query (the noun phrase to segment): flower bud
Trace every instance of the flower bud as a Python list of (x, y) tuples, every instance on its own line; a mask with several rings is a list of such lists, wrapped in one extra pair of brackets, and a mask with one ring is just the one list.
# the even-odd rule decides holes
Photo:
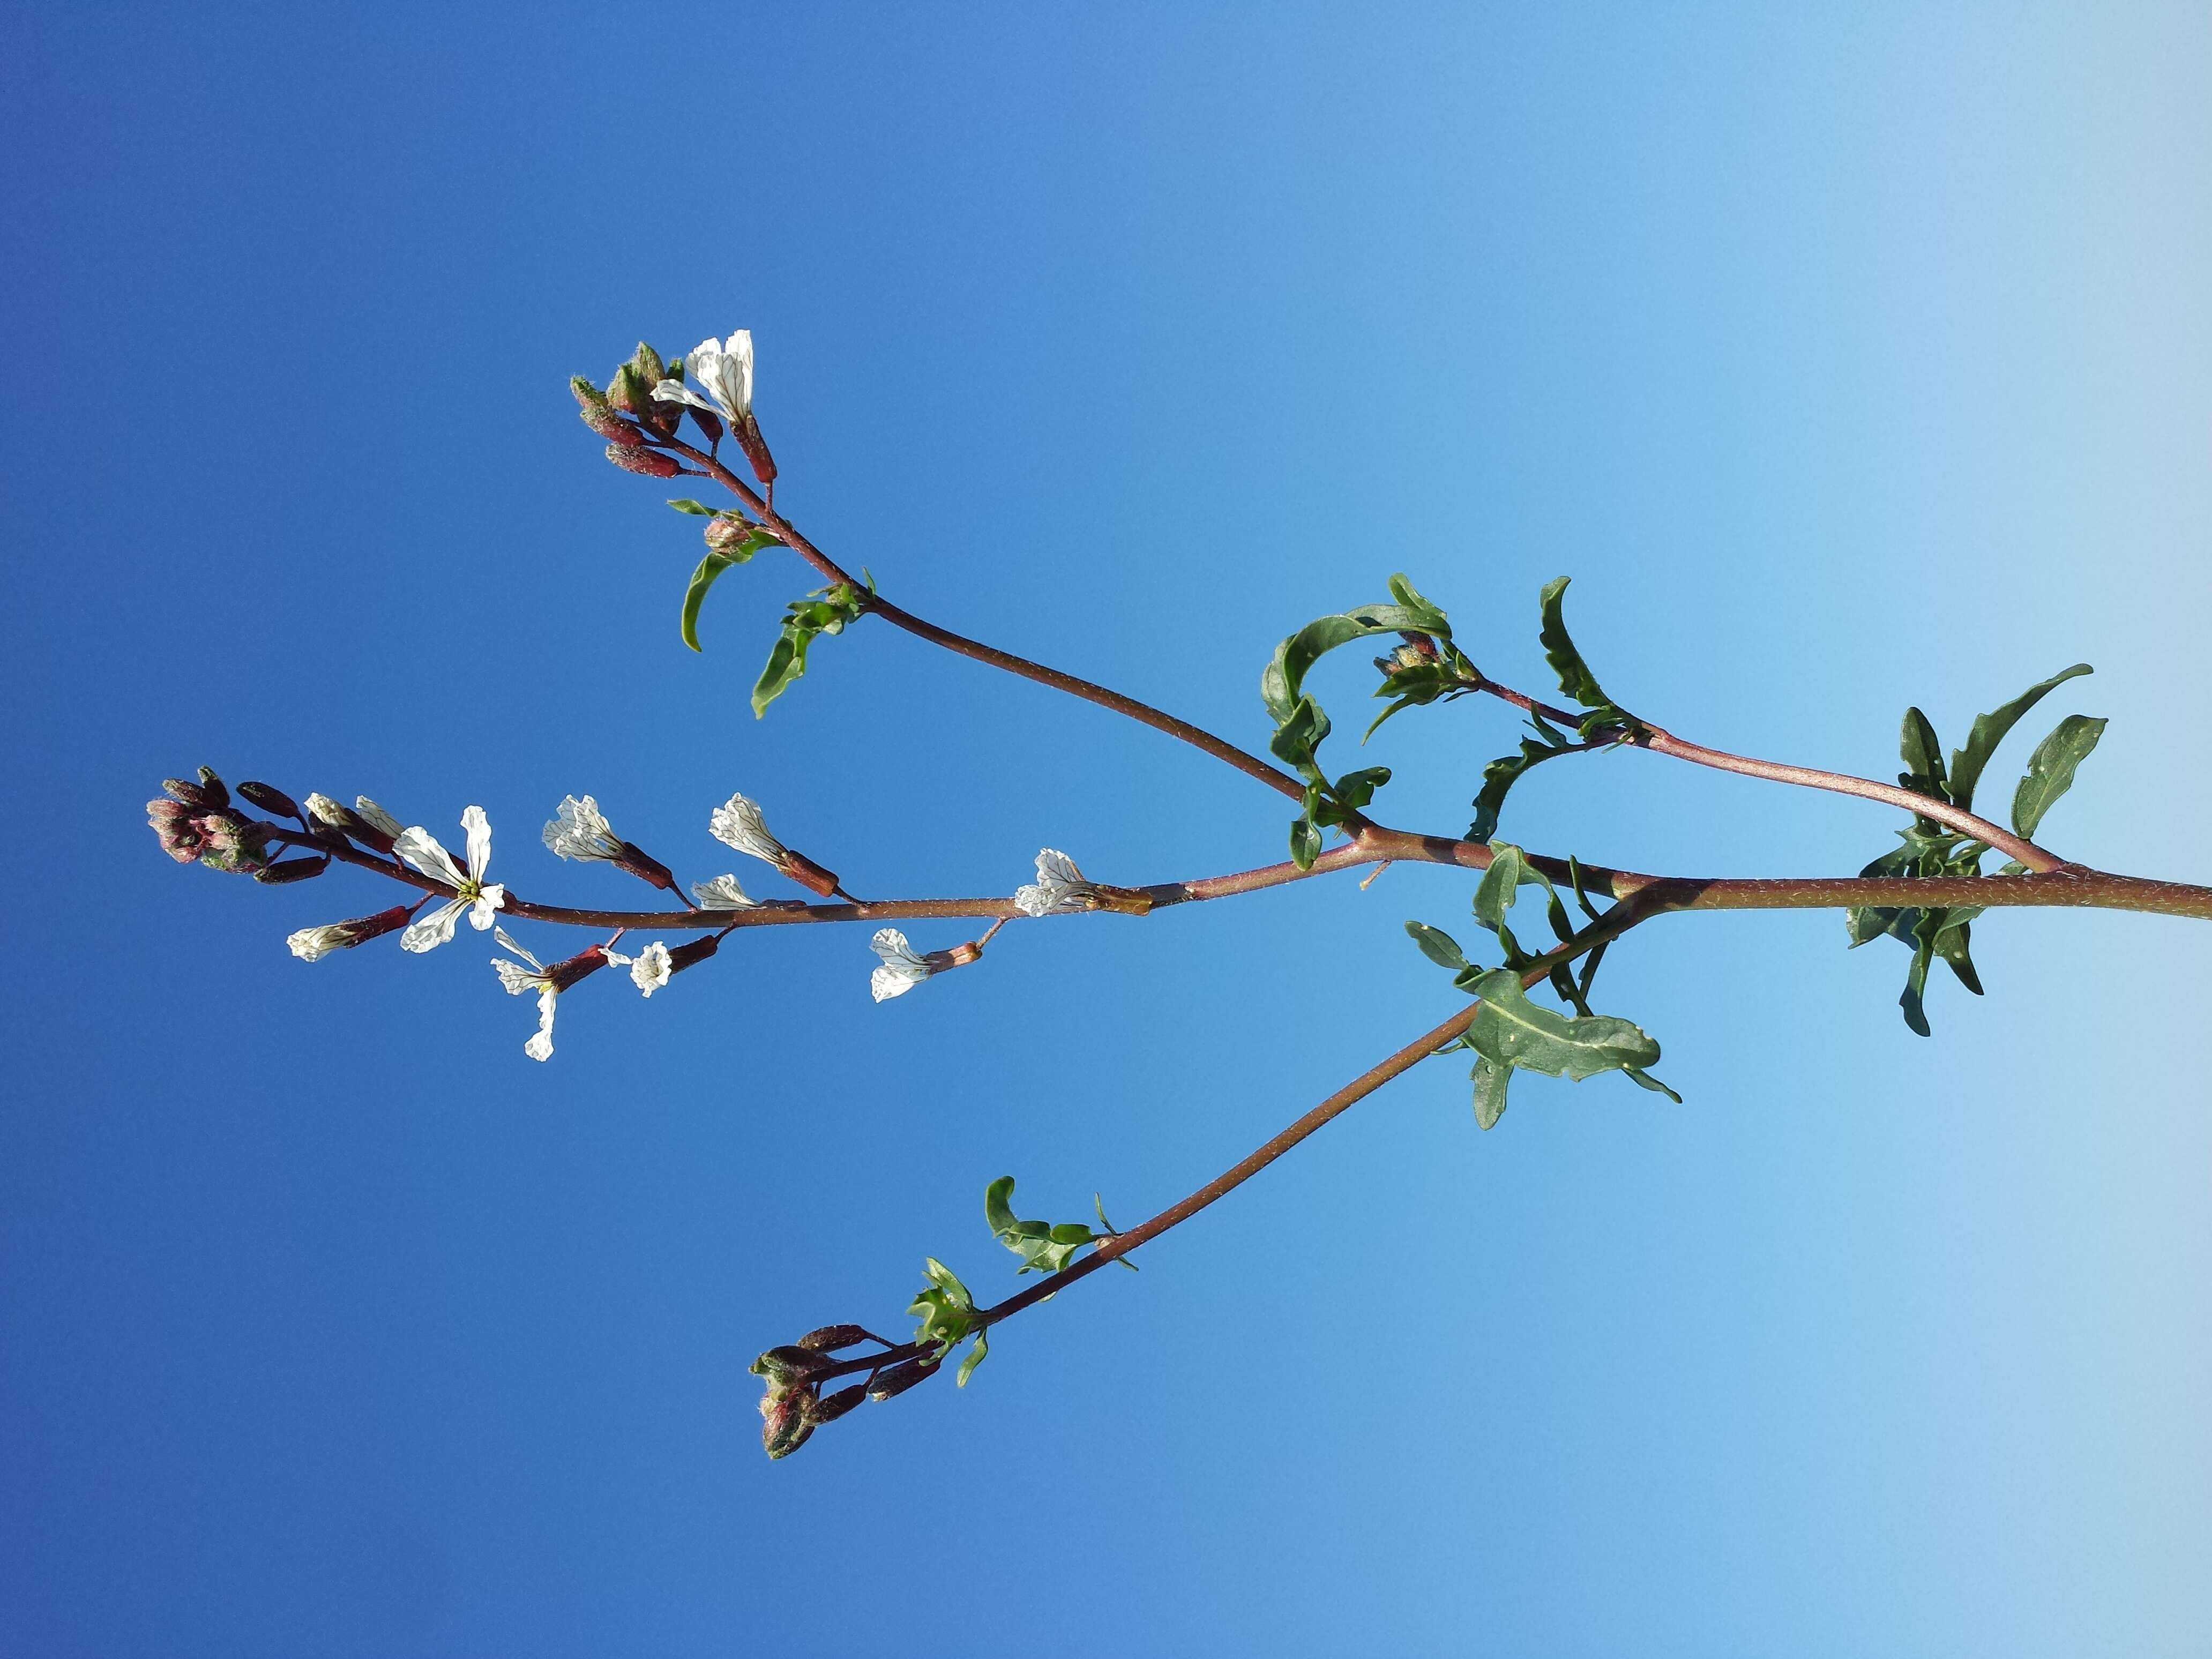
[(642, 446), (645, 441), (639, 430), (605, 404), (588, 406), (580, 410), (580, 417), (592, 432), (617, 444), (632, 447)]
[(325, 926), (300, 930), (289, 936), (286, 942), (292, 953), (305, 961), (313, 962), (335, 950), (352, 948), (362, 942), (407, 926), (416, 907), (400, 905), (369, 916)]
[(254, 879), (265, 884), (288, 884), (319, 876), (326, 871), (331, 860), (327, 856), (283, 860), (253, 871)]
[(200, 809), (221, 809), (229, 805), (228, 791), (209, 769), (201, 769), (203, 778), (212, 781), (196, 781), (178, 778), (163, 779), (162, 787), (166, 793), (176, 801)]
[(749, 1369), (755, 1374), (768, 1379), (771, 1387), (792, 1387), (817, 1377), (835, 1363), (819, 1352), (795, 1345), (780, 1345), (760, 1354)]
[(608, 446), (605, 457), (617, 466), (638, 474), (664, 478), (678, 476), (682, 469), (675, 459), (641, 447), (630, 447), (617, 444)]
[(607, 402), (615, 409), (629, 415), (641, 416), (650, 410), (651, 384), (641, 382), (633, 364), (626, 363), (618, 367), (611, 380), (606, 396)]
[(204, 842), (193, 816), (195, 808), (181, 801), (165, 798), (147, 802), (149, 826), (154, 830), (163, 851), (179, 863), (191, 863), (200, 857)]
[(607, 401), (605, 394), (585, 376), (571, 376), (569, 383), (572, 392), (580, 407), (587, 410), (594, 407), (605, 408)]
[(240, 785), (238, 793), (250, 803), (270, 814), (301, 818), (301, 808), (289, 795), (266, 783), (248, 781)]
[(835, 896), (840, 884), (839, 877), (803, 854), (787, 850), (779, 862), (783, 873), (789, 878), (824, 896)]
[(717, 445), (724, 434), (724, 425), (719, 416), (713, 412), (693, 406), (687, 406), (690, 416), (708, 441), (711, 448)]
[(737, 550), (757, 527), (748, 521), (729, 514), (716, 514), (703, 529), (702, 537), (708, 550), (734, 557)]
[(811, 1433), (814, 1424), (811, 1413), (818, 1404), (811, 1384), (787, 1391), (772, 1389), (762, 1401), (760, 1409), (763, 1418), (763, 1446), (771, 1460), (782, 1458), (798, 1449)]
[(667, 368), (659, 355), (647, 343), (640, 342), (629, 365), (649, 390), (661, 380), (669, 377)]
[(607, 965), (607, 958), (602, 947), (593, 945), (569, 958), (548, 965), (545, 969), (546, 978), (556, 992), (564, 992), (585, 977)]
[(821, 1400), (808, 1411), (810, 1423), (817, 1425), (835, 1420), (862, 1403), (867, 1397), (867, 1389), (864, 1383), (845, 1389)]
[(868, 1398), (877, 1401), (888, 1400), (925, 1380), (939, 1368), (941, 1358), (908, 1359), (877, 1373), (867, 1387)]
[(820, 1352), (831, 1352), (854, 1346), (868, 1339), (867, 1332), (855, 1324), (836, 1324), (817, 1328), (800, 1336), (796, 1346), (801, 1348)]

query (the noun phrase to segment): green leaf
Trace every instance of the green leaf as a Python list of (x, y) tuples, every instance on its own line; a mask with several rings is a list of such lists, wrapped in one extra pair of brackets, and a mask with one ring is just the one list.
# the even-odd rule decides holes
[(814, 635), (810, 632), (795, 635), (787, 629), (776, 641), (751, 693), (750, 702), (757, 719), (764, 717), (765, 708), (805, 672), (805, 649)]
[(1683, 1104), (1683, 1097), (1638, 1066), (1630, 1066), (1622, 1068), (1626, 1074), (1639, 1086), (1650, 1091), (1664, 1094), (1676, 1104)]
[(667, 504), (678, 512), (696, 516), (710, 517), (717, 516), (717, 510), (690, 498), (675, 498), (668, 501)]
[(2078, 766), (2095, 748), (2108, 722), (2106, 719), (2075, 714), (2066, 717), (2038, 746), (2016, 790), (2011, 811), (2013, 826), (2022, 837), (2032, 838), (2046, 812), (2072, 786)]
[(925, 1276), (938, 1288), (954, 1299), (957, 1304), (963, 1307), (973, 1307), (972, 1297), (964, 1284), (937, 1259), (928, 1256), (925, 1261)]
[(1479, 1056), (1473, 1069), (1474, 1115), (1480, 1129), (1486, 1131), (1494, 1127), (1504, 1112), (1512, 1066)]
[(1944, 961), (1964, 987), (1977, 996), (1984, 993), (1970, 956), (1970, 923), (1982, 913), (1984, 907), (1954, 907), (1941, 911), (1942, 920), (1929, 940), (1934, 954)]
[(1455, 971), (1465, 970), (1469, 965), (1460, 945), (1450, 934), (1423, 922), (1409, 920), (1404, 925), (1406, 931), (1423, 953), (1433, 963)]
[(1977, 717), (1966, 745), (1952, 755), (1949, 791), (1952, 800), (1962, 807), (1971, 807), (1979, 778), (1997, 747), (2020, 719), (2054, 688), (2070, 679), (2094, 672), (2087, 663), (2078, 663), (2039, 683), (1994, 711)]
[(1017, 1221), (1009, 1201), (1016, 1183), (1013, 1176), (1006, 1176), (992, 1182), (987, 1188), (985, 1205), (987, 1221), (994, 1235), (1002, 1233), (1014, 1225)]
[(1471, 988), (1483, 1000), (1467, 1035), (1474, 1048), (1493, 1062), (1579, 1081), (1602, 1072), (1656, 1064), (1660, 1057), (1659, 1045), (1630, 1021), (1603, 1016), (1569, 1018), (1530, 1002), (1513, 970), (1500, 968), (1478, 976)]
[(1301, 871), (1310, 869), (1322, 849), (1322, 837), (1320, 830), (1309, 819), (1300, 818), (1291, 822), (1290, 832), (1290, 849), (1292, 860)]
[(1948, 799), (1944, 785), (1945, 772), (1938, 739), (1930, 722), (1917, 707), (1909, 708), (1903, 719), (1900, 738), (1900, 753), (1909, 771), (1903, 781), (1905, 787), (1940, 800)]
[(1934, 956), (1934, 937), (1942, 915), (1941, 911), (1923, 912), (1914, 931), (1914, 953), (1899, 1002), (1907, 1026), (1922, 1037), (1931, 1036), (1932, 1031), (1925, 1013), (1923, 1000), (1927, 975)]
[(1540, 637), (1547, 661), (1559, 678), (1561, 690), (1587, 708), (1602, 708), (1614, 706), (1596, 680), (1572, 641), (1563, 618), (1563, 595), (1572, 579), (1562, 576), (1546, 584), (1540, 592), (1541, 621)]
[(680, 630), (684, 642), (696, 652), (702, 650), (696, 630), (697, 619), (708, 591), (725, 571), (741, 561), (722, 554), (710, 552), (702, 558), (691, 576), (682, 608)]
[(1342, 805), (1355, 811), (1364, 808), (1370, 803), (1376, 790), (1389, 782), (1393, 774), (1389, 767), (1373, 767), (1350, 772), (1339, 778), (1334, 786), (1334, 796)]
[(1487, 842), (1496, 832), (1503, 805), (1510, 790), (1528, 770), (1540, 763), (1572, 750), (1565, 747), (1550, 747), (1527, 738), (1520, 739), (1520, 753), (1495, 759), (1486, 767), (1481, 787), (1474, 802), (1475, 815), (1467, 839)]
[(988, 1356), (987, 1332), (978, 1331), (972, 1346), (956, 1372), (956, 1386), (963, 1388), (976, 1368)]

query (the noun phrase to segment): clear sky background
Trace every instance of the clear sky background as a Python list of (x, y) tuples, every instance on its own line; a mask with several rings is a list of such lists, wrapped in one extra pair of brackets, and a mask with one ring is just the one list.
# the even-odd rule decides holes
[[(2008, 914), (1977, 928), (1986, 1000), (1939, 982), (1924, 1042), (1895, 1009), (1905, 955), (1824, 913), (1664, 920), (1609, 958), (1598, 1000), (1659, 1036), (1680, 1108), (1613, 1079), (1521, 1083), (1500, 1128), (1477, 1133), (1460, 1064), (1418, 1071), (1140, 1260), (1010, 1324), (968, 1390), (937, 1382), (763, 1460), (751, 1355), (830, 1319), (896, 1327), (928, 1252), (996, 1297), (1016, 1282), (980, 1214), (985, 1183), (1016, 1173), (1025, 1212), (1137, 1218), (1178, 1198), (1453, 1004), (1399, 927), (1417, 915), (1468, 934), (1466, 878), (1407, 867), (1160, 915), (1012, 929), (984, 963), (875, 1007), (863, 929), (748, 934), (647, 1004), (608, 975), (571, 997), (542, 1067), (475, 934), (422, 959), (383, 945), (303, 967), (283, 935), (390, 902), (365, 874), (269, 890), (165, 861), (139, 804), (191, 765), (381, 802), (442, 832), (474, 801), (495, 825), (494, 872), (533, 898), (627, 903), (635, 884), (544, 854), (538, 826), (572, 790), (690, 877), (733, 867), (704, 820), (733, 788), (868, 896), (1011, 891), (1041, 844), (1126, 882), (1219, 872), (1280, 857), (1284, 804), (1192, 750), (864, 623), (760, 723), (744, 698), (803, 569), (766, 556), (715, 591), (696, 657), (676, 637), (697, 533), (577, 425), (564, 377), (750, 325), (784, 504), (823, 544), (925, 616), (1131, 690), (1259, 747), (1258, 672), (1279, 636), (1411, 572), (1492, 673), (1537, 686), (1536, 589), (1571, 572), (1577, 635), (1616, 696), (1689, 737), (1882, 776), (1908, 702), (1944, 733), (2065, 663), (2094, 661), (1993, 768), (1995, 799), (2057, 714), (2113, 720), (2045, 839), (2097, 866), (2210, 879), (2212, 21), (2200, 7), (12, 7), (0, 26), (3, 738), (14, 873), (0, 971), (0, 1652), (70, 1656), (2197, 1652), (2212, 1622), (2212, 1103), (2202, 1058), (2212, 933), (2146, 916)], [(1504, 832), (1534, 848), (1686, 873), (1846, 873), (1890, 845), (1897, 814), (1621, 754), (1547, 768), (1514, 797)], [(1386, 727), (1387, 822), (1456, 833), (1509, 711), (1467, 703)], [(1352, 750), (1370, 678), (1351, 653), (1320, 676)]]

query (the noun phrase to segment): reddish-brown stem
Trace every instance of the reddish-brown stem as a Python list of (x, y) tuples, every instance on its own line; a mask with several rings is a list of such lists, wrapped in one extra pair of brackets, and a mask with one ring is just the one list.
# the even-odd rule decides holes
[(849, 586), (862, 594), (866, 610), (905, 631), (959, 654), (1097, 704), (1188, 743), (1292, 799), (1304, 800), (1304, 785), (1264, 760), (1195, 726), (1121, 693), (966, 637), (940, 627), (867, 590), (834, 560), (814, 546), (765, 500), (713, 456), (674, 439), (659, 441), (699, 462), (787, 545), (828, 580)]
[[(1870, 799), (1910, 811), (1979, 841), (2037, 872), (2051, 872), (2069, 867), (2064, 860), (1968, 811), (1902, 787), (1852, 775), (1747, 757), (1692, 743), (1640, 719), (1636, 727), (1620, 728), (1615, 741), (1704, 766), (1770, 781)], [(1562, 726), (1573, 727), (1582, 717), (1481, 677), (1474, 687)]]

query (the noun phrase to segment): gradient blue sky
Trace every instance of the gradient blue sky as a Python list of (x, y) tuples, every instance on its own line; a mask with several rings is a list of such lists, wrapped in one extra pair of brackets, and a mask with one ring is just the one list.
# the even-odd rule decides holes
[[(1977, 933), (1986, 1000), (1939, 985), (1927, 1042), (1897, 1018), (1903, 955), (1821, 915), (1673, 918), (1613, 953), (1599, 1000), (1659, 1036), (1680, 1109), (1620, 1083), (1522, 1084), (1501, 1128), (1478, 1135), (1458, 1065), (1416, 1073), (1142, 1260), (1010, 1325), (975, 1381), (866, 1409), (780, 1465), (760, 1456), (750, 1355), (822, 1320), (895, 1324), (929, 1252), (994, 1296), (1014, 1283), (979, 1213), (986, 1182), (1014, 1172), (1027, 1210), (1137, 1218), (1181, 1195), (1450, 1005), (1401, 921), (1466, 927), (1467, 881), (1409, 868), (1162, 915), (1017, 929), (983, 964), (876, 1008), (856, 929), (749, 936), (647, 1005), (605, 978), (572, 998), (544, 1067), (471, 935), (425, 959), (374, 947), (304, 968), (283, 935), (386, 902), (366, 876), (271, 890), (168, 865), (139, 821), (156, 780), (193, 765), (381, 801), (437, 828), (483, 804), (501, 874), (532, 896), (622, 902), (623, 877), (550, 860), (536, 827), (573, 790), (688, 874), (730, 867), (703, 820), (733, 787), (870, 895), (1009, 890), (1044, 843), (1109, 880), (1208, 874), (1279, 857), (1282, 804), (1189, 750), (866, 624), (757, 724), (743, 696), (801, 570), (765, 557), (716, 590), (696, 658), (675, 636), (696, 528), (598, 459), (563, 378), (749, 325), (787, 508), (924, 615), (1141, 694), (1256, 747), (1258, 670), (1282, 633), (1413, 573), (1493, 673), (1536, 684), (1535, 590), (1570, 572), (1578, 636), (1622, 701), (1707, 742), (1881, 775), (1908, 701), (1943, 731), (2070, 660), (2100, 669), (2052, 702), (2113, 723), (2045, 839), (2100, 866), (2207, 878), (2212, 595), (2212, 21), (2202, 8), (77, 7), (0, 19), (0, 309), (15, 388), (0, 417), (9, 584), (0, 653), (16, 876), (0, 984), (9, 1081), (0, 1142), (0, 1651), (61, 1656), (2201, 1652), (2212, 1617), (2212, 1118), (2199, 1051), (2212, 973), (2202, 927), (2135, 916), (2005, 915)], [(1843, 872), (1887, 847), (1894, 815), (1625, 755), (1547, 769), (1515, 797), (1506, 835), (1647, 870)], [(1455, 831), (1506, 711), (1462, 704), (1387, 728), (1390, 822)], [(1320, 685), (1355, 732), (1364, 672), (1331, 665)]]

